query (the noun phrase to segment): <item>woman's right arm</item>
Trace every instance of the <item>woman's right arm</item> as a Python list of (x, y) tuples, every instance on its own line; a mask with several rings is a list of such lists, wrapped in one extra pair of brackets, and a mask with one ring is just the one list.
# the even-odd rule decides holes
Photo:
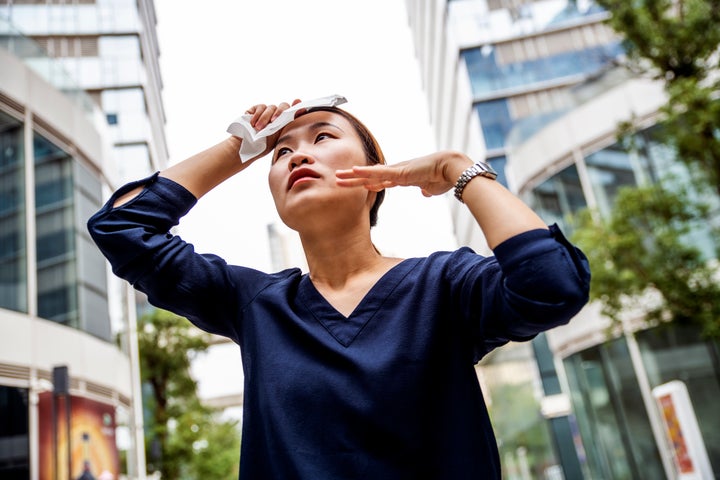
[[(233, 329), (235, 314), (244, 301), (243, 295), (252, 296), (252, 290), (261, 287), (267, 275), (238, 267), (230, 267), (219, 257), (195, 253), (193, 246), (169, 232), (201, 197), (217, 185), (245, 168), (253, 161), (265, 155), (274, 145), (275, 138), (269, 138), (267, 150), (249, 161), (242, 163), (238, 154), (242, 139), (231, 137), (224, 141), (171, 167), (146, 179), (137, 181), (121, 187), (88, 222), (88, 229), (97, 246), (109, 261), (115, 274), (131, 283), (135, 288), (147, 294), (151, 304), (186, 317), (205, 330), (235, 338)], [(254, 116), (251, 123), (259, 131), (289, 105), (282, 104), (277, 107), (256, 106), (247, 111)], [(238, 277), (234, 270), (243, 271)]]
[[(169, 167), (161, 172), (160, 176), (165, 177), (183, 186), (198, 199), (224, 181), (248, 167), (251, 163), (267, 154), (274, 146), (277, 134), (268, 138), (266, 150), (256, 157), (246, 162), (240, 162), (238, 154), (242, 142), (240, 138), (233, 136), (179, 163)], [(260, 104), (247, 109), (246, 113), (253, 115), (250, 123), (257, 131), (261, 130), (280, 115), (285, 110), (291, 106), (284, 102), (276, 106)], [(114, 207), (120, 206), (135, 197), (144, 187), (140, 186), (119, 197), (114, 203)], [(300, 100), (294, 100), (293, 105), (297, 104)]]

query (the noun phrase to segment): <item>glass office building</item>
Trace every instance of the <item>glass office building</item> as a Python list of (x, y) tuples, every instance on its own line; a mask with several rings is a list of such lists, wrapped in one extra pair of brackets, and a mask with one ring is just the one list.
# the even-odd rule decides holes
[(167, 161), (153, 1), (0, 1), (0, 333), (0, 478), (15, 479), (78, 478), (86, 460), (96, 478), (102, 473), (144, 479), (144, 450), (140, 402), (137, 350), (132, 334), (137, 304), (129, 287), (108, 273), (106, 262), (88, 236), (85, 223), (118, 185), (164, 167)]
[(0, 16), (9, 20), (17, 29), (40, 45), (92, 100), (103, 112), (112, 145), (112, 159), (118, 166), (118, 182), (131, 181), (166, 166), (168, 156), (164, 130), (165, 118), (161, 96), (162, 82), (158, 61), (159, 53), (153, 0), (93, 0), (71, 1), (0, 0)]
[[(618, 37), (603, 23), (608, 14), (590, 1), (440, 0), (406, 1), (438, 147), (462, 150), (472, 157), (486, 159), (501, 172), (501, 180), (543, 216), (546, 223), (559, 223), (569, 235), (568, 215), (589, 207), (607, 214), (619, 187), (652, 183), (671, 171), (676, 177), (688, 176), (672, 150), (658, 141), (654, 126), (665, 97), (660, 85), (612, 68), (613, 60), (622, 53)], [(685, 409), (701, 420), (697, 437), (711, 470), (720, 472), (719, 442), (720, 412), (712, 403), (720, 388), (720, 351), (717, 343), (705, 341), (697, 329), (680, 325), (661, 330), (647, 328), (641, 318), (635, 318), (613, 335), (607, 335), (608, 320), (601, 316), (597, 305), (589, 305), (568, 325), (551, 331), (528, 344), (510, 344), (481, 361), (478, 372), (496, 428), (506, 478), (677, 478), (678, 466), (674, 448), (666, 436), (664, 412), (658, 405), (658, 392), (668, 384), (681, 382), (689, 400)], [(469, 213), (450, 198), (458, 242), (487, 253), (485, 240)], [(630, 147), (617, 143), (617, 124), (632, 119), (642, 127)], [(710, 253), (711, 237), (700, 231), (694, 239)]]

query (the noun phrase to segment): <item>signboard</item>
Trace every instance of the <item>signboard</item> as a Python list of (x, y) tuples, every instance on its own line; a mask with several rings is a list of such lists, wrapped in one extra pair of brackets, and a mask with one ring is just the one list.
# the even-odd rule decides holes
[[(68, 455), (67, 419), (65, 402), (68, 396), (64, 395), (56, 397), (55, 412), (56, 427), (53, 423), (53, 392), (42, 392), (39, 397), (39, 480), (55, 480), (55, 471), (57, 467), (57, 480), (76, 480), (82, 475), (85, 464), (95, 479), (117, 479), (119, 472), (119, 457), (115, 439), (115, 408), (111, 405), (76, 396), (70, 396), (70, 455)], [(72, 468), (69, 476), (67, 468)]]
[(653, 395), (657, 403), (665, 429), (666, 436), (679, 480), (697, 480), (714, 479), (714, 477), (702, 436), (697, 421), (685, 384), (676, 380), (659, 386), (653, 389)]

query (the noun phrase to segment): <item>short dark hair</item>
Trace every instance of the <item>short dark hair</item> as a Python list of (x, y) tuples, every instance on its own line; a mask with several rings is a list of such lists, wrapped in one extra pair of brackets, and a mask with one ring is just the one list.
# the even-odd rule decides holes
[[(353, 115), (346, 111), (336, 107), (317, 107), (309, 110), (307, 113), (319, 111), (325, 111), (337, 114), (346, 119), (353, 127), (360, 138), (368, 165), (382, 164), (386, 164), (385, 157), (379, 144), (374, 136), (366, 126), (358, 119)], [(385, 193), (384, 189), (376, 193), (376, 199), (370, 211), (370, 227), (377, 225), (378, 215), (378, 211), (384, 199)]]

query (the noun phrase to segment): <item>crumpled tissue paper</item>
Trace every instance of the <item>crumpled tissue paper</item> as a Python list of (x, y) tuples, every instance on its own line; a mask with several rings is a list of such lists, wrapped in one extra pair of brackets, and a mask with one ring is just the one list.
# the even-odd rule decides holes
[(263, 152), (266, 147), (266, 137), (275, 133), (294, 120), (295, 114), (298, 110), (319, 107), (327, 107), (336, 106), (347, 102), (345, 97), (338, 95), (332, 95), (312, 100), (304, 101), (287, 109), (272, 122), (260, 131), (256, 131), (250, 124), (252, 114), (245, 114), (239, 117), (228, 126), (227, 132), (242, 139), (239, 155), (242, 163), (254, 157)]

